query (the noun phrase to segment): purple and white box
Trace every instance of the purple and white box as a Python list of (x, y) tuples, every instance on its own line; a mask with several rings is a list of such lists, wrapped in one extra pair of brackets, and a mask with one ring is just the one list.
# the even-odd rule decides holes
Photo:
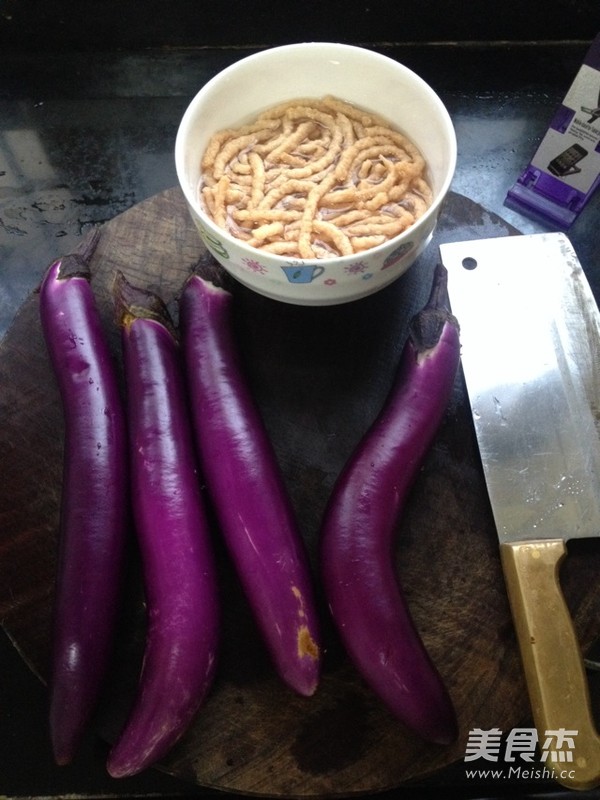
[(509, 191), (505, 200), (506, 205), (540, 221), (565, 230), (572, 224), (600, 183), (600, 33), (593, 42), (568, 92), (553, 118), (547, 131), (530, 163)]

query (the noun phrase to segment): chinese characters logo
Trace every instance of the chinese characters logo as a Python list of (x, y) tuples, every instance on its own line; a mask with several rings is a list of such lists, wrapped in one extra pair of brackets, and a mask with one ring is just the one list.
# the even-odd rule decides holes
[[(530, 762), (534, 760), (536, 746), (540, 744), (542, 762), (573, 762), (574, 737), (578, 734), (575, 730), (558, 729), (546, 731), (543, 739), (539, 741), (537, 730), (533, 728), (515, 728), (507, 735), (504, 747), (504, 762), (514, 762), (518, 756), (525, 761)], [(480, 759), (491, 761), (498, 761), (503, 743), (501, 730), (497, 728), (486, 730), (475, 728), (470, 731), (465, 754), (465, 762)]]
[(488, 729), (474, 728), (469, 733), (465, 751), (464, 762), (502, 762), (508, 766), (508, 770), (490, 769), (467, 770), (467, 777), (490, 778), (508, 778), (515, 777), (556, 779), (559, 770), (562, 778), (566, 777), (570, 772), (563, 767), (574, 762), (575, 737), (579, 731), (562, 728), (545, 731), (541, 737), (535, 728), (514, 728), (505, 737), (499, 728)]

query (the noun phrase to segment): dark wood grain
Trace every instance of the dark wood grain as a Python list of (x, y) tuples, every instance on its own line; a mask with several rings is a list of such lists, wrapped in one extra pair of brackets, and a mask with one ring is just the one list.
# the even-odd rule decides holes
[[(464, 756), (466, 736), (472, 727), (508, 729), (528, 718), (528, 706), (499, 563), (497, 542), (480, 467), (465, 390), (459, 374), (445, 421), (415, 486), (398, 531), (397, 566), (408, 601), (427, 647), (446, 681), (458, 711), (461, 734), (455, 746), (444, 748), (425, 745), (393, 719), (357, 676), (338, 644), (319, 591), (326, 645), (324, 677), (318, 693), (311, 699), (296, 698), (275, 677), (224, 553), (219, 549), (224, 615), (220, 668), (214, 691), (191, 729), (160, 768), (174, 775), (208, 787), (273, 796), (332, 796), (386, 789), (433, 772)], [(248, 378), (271, 435), (318, 576), (317, 541), (320, 518), (335, 476), (384, 401), (404, 341), (407, 320), (426, 300), (440, 242), (517, 233), (501, 219), (463, 197), (450, 194), (432, 245), (404, 277), (377, 294), (352, 304), (328, 308), (302, 308), (267, 300), (239, 286), (235, 287), (236, 323)], [(0, 495), (0, 614), (2, 623), (31, 668), (45, 681), (48, 657), (62, 463), (62, 411), (39, 327), (37, 295), (30, 296), (0, 346), (0, 460), (4, 471)], [(106, 224), (92, 264), (95, 289), (116, 358), (120, 353), (109, 290), (114, 269), (121, 269), (130, 280), (160, 292), (176, 316), (179, 289), (203, 250), (177, 188), (149, 199)], [(144, 632), (142, 593), (134, 548), (118, 646), (95, 728), (110, 741), (122, 723), (137, 679)], [(584, 649), (598, 632), (600, 551), (592, 542), (576, 541), (563, 571), (564, 588)]]

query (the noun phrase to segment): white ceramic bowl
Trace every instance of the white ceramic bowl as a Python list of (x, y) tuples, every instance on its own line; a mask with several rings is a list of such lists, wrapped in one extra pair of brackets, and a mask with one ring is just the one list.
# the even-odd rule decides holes
[[(301, 43), (267, 49), (238, 61), (212, 78), (193, 99), (182, 118), (176, 139), (175, 158), (178, 177), (193, 219), (206, 246), (223, 267), (243, 284), (266, 296), (295, 304), (330, 305), (357, 299), (379, 290), (405, 272), (431, 240), (441, 204), (449, 188), (456, 165), (456, 137), (450, 117), (443, 103), (427, 83), (412, 71), (394, 60), (364, 48), (334, 43)], [(211, 135), (219, 130), (248, 123), (264, 110), (284, 101), (305, 97), (319, 97), (333, 95), (381, 116), (410, 139), (420, 150), (426, 161), (434, 198), (431, 206), (414, 224), (398, 236), (361, 254), (310, 261), (263, 253), (220, 229), (204, 211), (198, 197), (201, 158)]]

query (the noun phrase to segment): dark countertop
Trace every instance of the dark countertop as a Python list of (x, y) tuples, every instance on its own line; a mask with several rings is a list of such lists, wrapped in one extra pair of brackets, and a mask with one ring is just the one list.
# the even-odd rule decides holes
[[(44, 52), (15, 49), (4, 54), (0, 71), (0, 336), (6, 331), (19, 307), (37, 285), (49, 260), (68, 251), (88, 228), (111, 219), (141, 201), (176, 184), (173, 149), (178, 120), (197, 89), (220, 68), (250, 52), (248, 48), (217, 47)], [(419, 72), (443, 98), (455, 123), (458, 140), (458, 166), (452, 188), (499, 215), (525, 234), (545, 229), (502, 205), (507, 191), (529, 161), (556, 108), (566, 92), (596, 31), (589, 29), (589, 39), (572, 42), (468, 44), (447, 43), (373, 46)], [(104, 772), (104, 744), (89, 736), (75, 765), (59, 769), (53, 766), (45, 731), (45, 691), (4, 634), (0, 635), (0, 796), (180, 796), (206, 793), (154, 771), (126, 781), (111, 781)], [(596, 297), (600, 299), (600, 263), (598, 259), (600, 196), (596, 194), (569, 233)], [(436, 796), (455, 784), (463, 797), (506, 796), (507, 785), (465, 785), (460, 764), (445, 775), (426, 782), (418, 796)], [(527, 790), (556, 796), (558, 787), (537, 784)], [(510, 795), (524, 794), (523, 787), (510, 787)]]

